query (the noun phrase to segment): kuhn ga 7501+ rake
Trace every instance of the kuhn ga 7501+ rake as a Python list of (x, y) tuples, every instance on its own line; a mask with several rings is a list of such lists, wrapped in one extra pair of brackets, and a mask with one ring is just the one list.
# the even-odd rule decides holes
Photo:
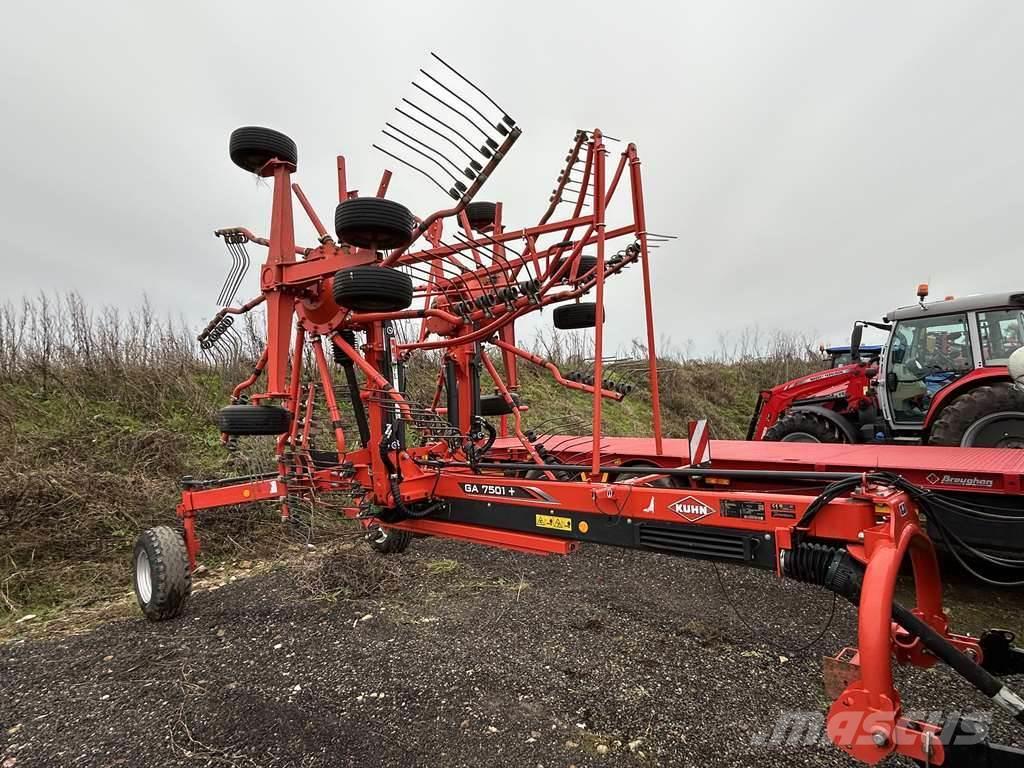
[[(371, 545), (384, 553), (403, 550), (414, 535), (441, 536), (535, 553), (568, 553), (585, 541), (747, 564), (832, 590), (859, 606), (858, 644), (827, 661), (831, 705), (827, 730), (835, 744), (870, 764), (896, 753), (935, 765), (1024, 765), (1024, 753), (979, 738), (972, 723), (958, 719), (951, 728), (904, 717), (890, 662), (928, 666), (944, 661), (1022, 722), (1024, 702), (992, 675), (1024, 671), (1023, 655), (1006, 632), (990, 631), (979, 639), (950, 633), (942, 606), (941, 583), (932, 544), (920, 526), (928, 495), (893, 474), (730, 469), (691, 455), (686, 441), (661, 438), (648, 251), (665, 239), (647, 232), (638, 149), (629, 143), (609, 168), (607, 138), (598, 130), (576, 132), (543, 217), (533, 227), (507, 227), (500, 204), (473, 200), (520, 135), (519, 126), (478, 88), (438, 58), (439, 74), (424, 73), (413, 99), (404, 99), (377, 149), (438, 185), (451, 199), (450, 206), (420, 218), (387, 196), (391, 173), (385, 171), (373, 196), (360, 196), (349, 188), (343, 157), (337, 160), (339, 200), (332, 237), (296, 183), (296, 145), (280, 132), (244, 127), (230, 135), (230, 158), (244, 170), (273, 180), (273, 205), (269, 238), (238, 228), (219, 231), (234, 256), (233, 271), (220, 295), (221, 309), (199, 338), (206, 351), (231, 336), (231, 317), (265, 303), (267, 342), (251, 376), (239, 384), (217, 420), (227, 442), (241, 435), (276, 435), (277, 471), (218, 481), (187, 481), (178, 510), (184, 536), (165, 526), (143, 532), (134, 551), (135, 588), (142, 610), (151, 619), (171, 618), (182, 610), (199, 550), (195, 521), (202, 509), (277, 499), (285, 516), (296, 499), (311, 505), (336, 493), (346, 498), (345, 513), (366, 525)], [(601, 405), (625, 398), (631, 386), (607, 379), (602, 359), (605, 281), (637, 263), (641, 269), (652, 437), (603, 438)], [(519, 360), (542, 367), (563, 387), (592, 395), (592, 428), (581, 437), (524, 427), (517, 369)], [(517, 346), (515, 320), (548, 307), (556, 329), (594, 328), (592, 371), (565, 375), (555, 364)], [(442, 350), (433, 402), (417, 402), (406, 393), (405, 368), (411, 354)], [(258, 297), (236, 306), (234, 295), (248, 262), (247, 243), (266, 247)], [(329, 451), (311, 444), (312, 404), (322, 395), (334, 439)], [(917, 606), (909, 610), (893, 600), (897, 572), (906, 557), (914, 569)], [(298, 200), (320, 237), (313, 248), (295, 243), (292, 200)], [(614, 195), (629, 196), (629, 213), (622, 222), (605, 220)], [(408, 321), (418, 321), (417, 333), (399, 338)], [(480, 392), (484, 373), (494, 391)], [(334, 371), (344, 375), (336, 394)], [(349, 411), (344, 428), (340, 400)]]

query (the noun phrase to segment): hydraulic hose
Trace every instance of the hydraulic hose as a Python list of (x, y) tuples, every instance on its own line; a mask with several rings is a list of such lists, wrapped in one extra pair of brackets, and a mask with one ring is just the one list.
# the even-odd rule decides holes
[[(390, 452), (401, 448), (401, 442), (397, 438), (391, 439), (393, 424), (389, 423), (379, 445), (379, 454), (389, 475), (389, 484), (393, 498), (394, 509), (378, 517), (387, 522), (397, 522), (403, 519), (427, 517), (444, 506), (444, 501), (439, 501), (422, 508), (414, 509), (405, 505), (401, 497), (401, 472), (391, 459)], [(397, 511), (397, 515), (389, 513)]]
[[(892, 618), (912, 636), (919, 638), (925, 647), (1022, 724), (1024, 724), (1024, 700), (1001, 681), (959, 650), (946, 638), (900, 603), (892, 601)], [(804, 542), (783, 554), (782, 566), (783, 574), (793, 579), (822, 586), (845, 598), (855, 605), (859, 605), (863, 583), (864, 567), (845, 550), (827, 545)]]

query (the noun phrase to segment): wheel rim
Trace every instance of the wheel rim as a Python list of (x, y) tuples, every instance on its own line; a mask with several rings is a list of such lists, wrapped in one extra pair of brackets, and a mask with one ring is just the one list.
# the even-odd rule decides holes
[(388, 539), (390, 534), (387, 530), (381, 527), (377, 527), (375, 530), (371, 531), (369, 538), (371, 543), (379, 545), (384, 544)]
[(141, 551), (136, 558), (136, 588), (140, 599), (146, 604), (150, 602), (152, 595), (152, 584), (151, 569), (148, 555), (145, 551)]
[(786, 435), (781, 439), (781, 442), (815, 443), (820, 443), (821, 441), (815, 436), (809, 433), (800, 431), (802, 432), (793, 432)]
[(972, 424), (965, 433), (961, 441), (961, 447), (990, 447), (1024, 449), (1024, 413), (1018, 412), (998, 412), (984, 417)]

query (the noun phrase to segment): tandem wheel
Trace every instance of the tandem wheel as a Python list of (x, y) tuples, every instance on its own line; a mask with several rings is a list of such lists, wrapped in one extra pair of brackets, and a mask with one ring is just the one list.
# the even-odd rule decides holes
[(413, 536), (410, 532), (379, 526), (372, 526), (367, 530), (366, 540), (372, 549), (381, 554), (397, 554), (405, 551), (411, 543)]

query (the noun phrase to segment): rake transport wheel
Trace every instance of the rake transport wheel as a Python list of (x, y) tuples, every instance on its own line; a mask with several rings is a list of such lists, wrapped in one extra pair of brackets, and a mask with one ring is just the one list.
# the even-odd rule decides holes
[(471, 202), (466, 207), (465, 211), (471, 228), (479, 232), (485, 231), (491, 229), (493, 225), (496, 212), (496, 204), (492, 202)]
[(768, 441), (818, 443), (843, 443), (848, 442), (839, 428), (827, 419), (817, 414), (803, 411), (794, 411), (784, 415), (770, 428), (765, 432), (764, 439)]
[(219, 411), (216, 418), (217, 424), (221, 432), (230, 435), (279, 435), (289, 431), (291, 423), (291, 413), (286, 409), (276, 406), (268, 406), (244, 404), (226, 406)]
[(587, 302), (561, 306), (554, 309), (552, 318), (554, 327), (561, 330), (592, 328), (596, 326), (596, 304)]
[(413, 535), (406, 531), (375, 526), (370, 528), (366, 535), (366, 539), (372, 549), (381, 554), (397, 554), (405, 551), (411, 543)]
[(402, 310), (408, 308), (412, 302), (413, 290), (412, 278), (407, 274), (394, 269), (372, 265), (364, 265), (340, 270), (335, 275), (333, 283), (333, 296), (336, 303), (358, 312), (389, 312)]
[(365, 198), (350, 198), (338, 204), (335, 215), (335, 230), (340, 241), (357, 247), (378, 250), (401, 248), (409, 245), (412, 240), (412, 231), (415, 224), (413, 215), (409, 209), (397, 202), (385, 198), (367, 197)]
[(1024, 448), (1024, 393), (1007, 381), (991, 385), (978, 387), (955, 398), (950, 404), (943, 408), (931, 430), (928, 445), (972, 447)]
[(285, 135), (271, 129), (259, 127), (240, 127), (231, 133), (229, 141), (229, 152), (231, 160), (242, 169), (252, 173), (258, 173), (267, 163), (275, 158), (289, 163), (293, 165), (297, 165), (297, 149), (294, 141)]
[(147, 619), (160, 622), (180, 615), (191, 592), (191, 574), (186, 546), (182, 537), (178, 532), (166, 525), (144, 530), (136, 540), (133, 553), (133, 586), (139, 605)]
[[(597, 256), (587, 255), (580, 256), (576, 272), (576, 283), (592, 275), (597, 265)], [(563, 276), (562, 281), (568, 282), (572, 273), (571, 267)], [(559, 262), (559, 267), (562, 265)]]

